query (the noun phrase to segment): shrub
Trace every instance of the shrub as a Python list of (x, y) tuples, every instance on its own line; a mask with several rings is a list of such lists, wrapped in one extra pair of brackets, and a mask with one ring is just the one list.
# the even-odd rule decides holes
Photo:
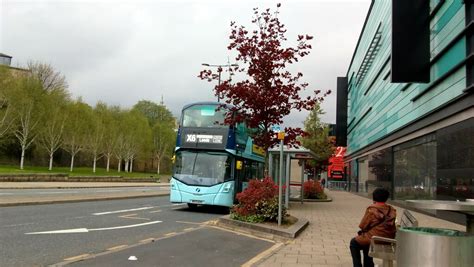
[[(237, 195), (238, 204), (233, 206), (231, 213), (231, 217), (234, 219), (250, 222), (254, 222), (273, 221), (277, 219), (278, 213), (278, 189), (272, 179), (268, 177), (262, 180), (253, 179), (249, 181), (248, 187), (242, 192)], [(284, 216), (287, 210), (282, 209), (282, 216)]]
[(328, 197), (327, 196), (324, 192), (324, 190), (319, 181), (313, 180), (307, 180), (303, 185), (304, 194), (304, 198), (311, 199), (325, 199)]

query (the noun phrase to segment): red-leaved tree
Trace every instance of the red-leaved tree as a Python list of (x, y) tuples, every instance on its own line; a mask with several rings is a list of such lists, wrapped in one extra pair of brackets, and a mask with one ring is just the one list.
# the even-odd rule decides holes
[[(236, 50), (238, 54), (236, 58), (237, 66), (228, 68), (231, 77), (239, 72), (246, 74), (247, 78), (235, 83), (230, 79), (215, 87), (215, 94), (232, 106), (230, 115), (226, 119), (227, 124), (244, 123), (255, 131), (251, 134), (255, 142), (266, 150), (280, 141), (271, 130), (271, 125), (281, 125), (285, 116), (289, 115), (292, 110), (311, 110), (317, 102), (321, 102), (330, 91), (323, 94), (318, 90), (314, 91), (314, 95), (302, 99), (299, 93), (308, 87), (308, 83), (299, 81), (304, 76), (300, 72), (292, 73), (287, 69), (288, 65), (295, 63), (301, 58), (309, 54), (311, 47), (308, 41), (314, 38), (308, 35), (298, 35), (296, 47), (283, 47), (287, 40), (285, 36), (286, 30), (278, 17), (280, 4), (278, 4), (276, 11), (272, 13), (269, 8), (262, 12), (255, 8), (252, 23), (256, 28), (252, 31), (243, 26), (237, 26), (235, 22), (231, 22), (231, 29), (229, 50)], [(285, 128), (285, 143), (291, 146), (298, 144), (296, 137), (305, 134), (301, 128)], [(216, 72), (207, 69), (200, 72), (199, 78), (210, 82), (218, 79), (221, 68)]]

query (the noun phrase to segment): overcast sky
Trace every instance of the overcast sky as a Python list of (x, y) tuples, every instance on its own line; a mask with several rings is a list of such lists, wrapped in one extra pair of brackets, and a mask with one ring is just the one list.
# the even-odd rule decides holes
[[(354, 50), (371, 0), (281, 1), (172, 1), (58, 0), (42, 1), (0, 0), (0, 52), (13, 56), (13, 66), (24, 66), (29, 59), (49, 63), (66, 76), (70, 92), (76, 97), (80, 96), (92, 106), (100, 100), (110, 104), (128, 107), (143, 99), (159, 102), (163, 94), (165, 104), (177, 117), (182, 106), (190, 102), (215, 100), (212, 91), (214, 85), (197, 78), (202, 63), (219, 64), (234, 63), (235, 53), (227, 50), (230, 22), (235, 21), (240, 25), (251, 27), (252, 7), (275, 8), (277, 2), (281, 2), (280, 19), (287, 27), (288, 45), (292, 45), (298, 34), (314, 35), (312, 53), (290, 69), (304, 73), (304, 80), (310, 84), (309, 89), (333, 90), (333, 94), (324, 101), (323, 108), (326, 112), (322, 121), (335, 122), (336, 77), (345, 75)], [(308, 113), (291, 113), (285, 125), (301, 126)]]

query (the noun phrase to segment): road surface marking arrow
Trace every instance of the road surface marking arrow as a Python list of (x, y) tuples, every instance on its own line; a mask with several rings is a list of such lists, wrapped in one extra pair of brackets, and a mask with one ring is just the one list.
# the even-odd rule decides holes
[(160, 223), (163, 221), (151, 221), (153, 222), (149, 222), (138, 224), (129, 225), (112, 227), (102, 228), (89, 229), (85, 228), (79, 228), (71, 229), (59, 230), (51, 231), (37, 232), (25, 233), (26, 235), (47, 234), (54, 234), (75, 233), (85, 233), (95, 231), (99, 231), (112, 230), (130, 228), (143, 226)]

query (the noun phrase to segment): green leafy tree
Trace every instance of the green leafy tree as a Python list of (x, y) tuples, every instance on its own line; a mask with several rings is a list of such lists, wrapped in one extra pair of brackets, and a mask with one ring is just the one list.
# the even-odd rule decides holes
[(126, 113), (124, 117), (123, 125), (124, 125), (123, 131), (124, 141), (124, 151), (123, 158), (125, 161), (125, 171), (129, 172), (133, 172), (133, 163), (140, 151), (145, 152), (146, 148), (145, 144), (151, 137), (151, 130), (149, 126), (147, 118), (139, 112), (134, 110), (131, 110)]
[(37, 138), (39, 125), (44, 120), (44, 104), (45, 94), (38, 79), (31, 75), (20, 75), (13, 80), (12, 87), (8, 94), (9, 104), (12, 108), (12, 114), (15, 119), (15, 126), (13, 132), (14, 135), (18, 141), (21, 148), (20, 169), (24, 169), (24, 164), (25, 152)]
[(93, 115), (91, 107), (85, 103), (80, 99), (78, 99), (70, 104), (68, 107), (68, 117), (71, 119), (68, 119), (65, 126), (64, 143), (63, 148), (71, 155), (71, 159), (70, 170), (72, 173), (74, 166), (74, 160), (77, 154), (85, 149), (88, 139), (90, 129), (92, 124), (91, 122)]
[(172, 114), (164, 105), (160, 105), (150, 101), (142, 100), (135, 104), (132, 110), (136, 110), (143, 114), (147, 119), (149, 124), (152, 128), (152, 152), (153, 158), (157, 163), (157, 174), (160, 174), (160, 169), (164, 158), (171, 157), (172, 152), (175, 142), (175, 134), (174, 130), (175, 126), (175, 119)]
[(87, 144), (87, 148), (92, 155), (93, 159), (93, 174), (96, 170), (97, 161), (105, 155), (104, 151), (105, 141), (107, 122), (108, 118), (107, 113), (109, 112), (106, 103), (99, 102), (94, 109), (91, 120), (91, 127), (89, 133), (87, 137), (88, 141)]
[(103, 155), (106, 159), (106, 171), (109, 172), (110, 170), (110, 165), (112, 157), (116, 154), (117, 146), (117, 140), (119, 133), (119, 120), (121, 111), (119, 107), (115, 106), (116, 107), (109, 107), (105, 105), (101, 112), (102, 121), (105, 129), (103, 143)]
[(157, 163), (157, 174), (160, 175), (160, 167), (164, 158), (171, 157), (172, 151), (173, 153), (174, 144), (176, 137), (173, 125), (169, 123), (161, 122), (163, 123), (156, 123), (153, 129), (153, 156)]
[(39, 132), (39, 144), (45, 149), (49, 156), (49, 165), (48, 170), (52, 171), (54, 154), (61, 146), (63, 142), (63, 137), (66, 120), (68, 119), (67, 114), (67, 107), (69, 100), (62, 92), (52, 91), (48, 91), (44, 101), (45, 106), (44, 115)]
[(133, 110), (139, 111), (141, 113), (146, 117), (148, 121), (150, 126), (153, 127), (156, 123), (161, 122), (174, 122), (175, 120), (172, 114), (164, 105), (160, 105), (151, 101), (146, 100), (142, 100), (133, 106)]
[(328, 135), (329, 131), (328, 126), (320, 121), (320, 116), (324, 114), (319, 105), (315, 105), (315, 106), (306, 119), (304, 124), (304, 128), (306, 135), (300, 139), (301, 144), (306, 148), (313, 152), (316, 156), (312, 164), (314, 167), (328, 160), (334, 152), (334, 146), (331, 140)]
[(7, 68), (3, 66), (0, 66), (0, 138), (6, 135), (12, 127), (14, 123), (14, 118), (12, 112), (13, 106), (9, 102), (10, 92), (13, 86), (13, 76)]

